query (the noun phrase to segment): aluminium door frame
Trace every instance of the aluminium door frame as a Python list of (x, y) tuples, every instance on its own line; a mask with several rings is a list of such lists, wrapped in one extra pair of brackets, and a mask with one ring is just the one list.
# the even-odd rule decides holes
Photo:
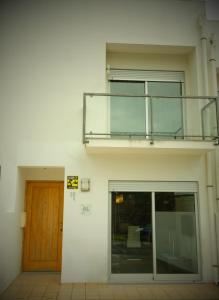
[(198, 273), (194, 274), (156, 274), (156, 235), (155, 212), (155, 197), (156, 189), (151, 191), (146, 191), (151, 193), (151, 199), (152, 203), (151, 207), (152, 211), (152, 237), (153, 245), (152, 243), (153, 263), (153, 273), (135, 274), (115, 274), (111, 273), (112, 251), (112, 191), (108, 191), (108, 248), (108, 262), (107, 266), (108, 272), (108, 281), (114, 283), (127, 283), (164, 282), (194, 282), (202, 280), (202, 268), (200, 236), (199, 219), (198, 192), (193, 192), (195, 199), (195, 215), (196, 235), (197, 257), (198, 269)]

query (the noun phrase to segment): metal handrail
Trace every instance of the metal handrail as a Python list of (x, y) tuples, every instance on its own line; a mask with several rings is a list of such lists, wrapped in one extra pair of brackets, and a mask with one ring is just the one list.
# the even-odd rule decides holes
[(172, 98), (175, 99), (186, 99), (202, 100), (210, 99), (215, 100), (218, 98), (215, 96), (192, 96), (188, 95), (182, 96), (169, 96), (153, 95), (147, 94), (137, 95), (125, 94), (115, 93), (117, 94), (111, 93), (97, 93), (87, 92), (82, 95), (87, 96), (103, 96), (120, 97), (132, 97), (141, 98), (146, 97), (170, 99)]
[[(142, 137), (147, 137), (158, 136), (162, 137), (166, 136), (162, 133), (150, 134), (140, 133), (124, 132), (116, 132), (112, 133), (86, 133), (86, 136), (90, 136), (88, 135), (92, 136), (88, 138), (92, 138), (95, 134), (95, 136), (126, 136), (133, 137), (131, 136)], [(202, 136), (198, 135), (183, 135), (179, 137), (186, 138), (184, 137), (193, 138), (199, 138)], [(208, 135), (204, 136), (207, 138), (216, 139), (219, 137), (217, 136), (206, 136)], [(95, 138), (95, 137), (93, 138), (94, 140)], [(172, 137), (174, 137), (173, 135)]]

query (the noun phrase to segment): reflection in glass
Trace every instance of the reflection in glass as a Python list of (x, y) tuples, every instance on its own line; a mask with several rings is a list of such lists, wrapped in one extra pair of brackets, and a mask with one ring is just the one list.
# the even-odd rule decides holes
[(210, 102), (208, 102), (203, 108), (202, 116), (203, 118), (203, 138), (206, 139), (212, 139), (212, 137), (217, 137), (217, 123), (216, 106), (216, 102), (214, 101)]
[(180, 138), (183, 134), (183, 127), (182, 106), (182, 102), (181, 98), (176, 98), (182, 96), (181, 91), (182, 90), (180, 82), (148, 82), (148, 94), (152, 96), (156, 96), (177, 97), (175, 98), (152, 98), (151, 107), (151, 116), (152, 122), (150, 130), (156, 136), (162, 135), (167, 137)]
[(112, 250), (111, 269), (112, 273), (153, 273), (152, 239), (151, 193), (145, 192), (112, 192)]
[(110, 103), (110, 115), (111, 133), (129, 133), (141, 135), (145, 136), (145, 101), (144, 97), (134, 97), (144, 95), (145, 91), (145, 82), (117, 81), (111, 81), (111, 94), (125, 94), (133, 95), (133, 97), (124, 97), (112, 96)]
[(155, 213), (156, 235), (156, 251), (157, 273), (160, 274), (191, 274), (198, 273), (197, 248), (195, 212), (195, 198), (193, 193), (160, 192), (155, 192)]

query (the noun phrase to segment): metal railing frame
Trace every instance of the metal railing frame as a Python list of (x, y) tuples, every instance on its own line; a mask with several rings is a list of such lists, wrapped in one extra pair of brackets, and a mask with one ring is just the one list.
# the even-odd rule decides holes
[[(129, 132), (103, 133), (95, 133), (91, 132), (86, 134), (86, 106), (87, 96), (93, 97), (94, 96), (116, 97), (139, 98), (149, 98), (150, 100), (155, 98), (170, 99), (179, 99), (202, 100), (210, 100), (201, 110), (201, 119), (202, 135), (186, 135), (184, 134), (180, 136), (181, 139), (190, 138), (202, 138), (201, 141), (210, 141), (205, 139), (208, 138), (215, 142), (215, 145), (218, 145), (219, 135), (218, 137), (219, 131), (219, 97), (211, 96), (187, 96), (189, 95), (183, 96), (152, 96), (147, 94), (139, 95), (122, 94), (100, 93), (92, 93), (88, 92), (83, 94), (83, 124), (82, 128), (83, 142), (85, 144), (89, 142), (88, 139), (97, 139), (92, 136), (102, 136), (101, 140), (102, 139), (109, 139), (103, 136), (120, 136), (132, 138), (133, 137), (144, 137), (145, 139), (149, 139), (152, 145), (155, 137), (162, 137), (164, 141), (165, 133), (160, 134), (153, 132), (149, 134), (141, 134)], [(216, 122), (217, 132), (217, 136), (209, 136), (203, 135), (204, 131), (204, 124), (203, 117), (204, 111), (210, 104), (215, 103)], [(151, 114), (150, 122), (151, 128), (153, 128), (152, 105), (150, 105), (150, 116)], [(174, 134), (171, 136), (176, 138), (176, 134), (183, 128), (179, 128), (175, 133), (168, 133), (169, 135)], [(167, 139), (168, 142), (171, 139)], [(198, 140), (193, 140), (196, 141)]]

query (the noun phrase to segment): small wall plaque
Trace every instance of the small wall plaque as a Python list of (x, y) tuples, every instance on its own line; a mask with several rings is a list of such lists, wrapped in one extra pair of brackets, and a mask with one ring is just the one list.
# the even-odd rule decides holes
[(91, 215), (91, 205), (89, 204), (82, 204), (81, 207), (81, 215), (87, 216)]
[(67, 176), (67, 189), (78, 189), (78, 176)]

